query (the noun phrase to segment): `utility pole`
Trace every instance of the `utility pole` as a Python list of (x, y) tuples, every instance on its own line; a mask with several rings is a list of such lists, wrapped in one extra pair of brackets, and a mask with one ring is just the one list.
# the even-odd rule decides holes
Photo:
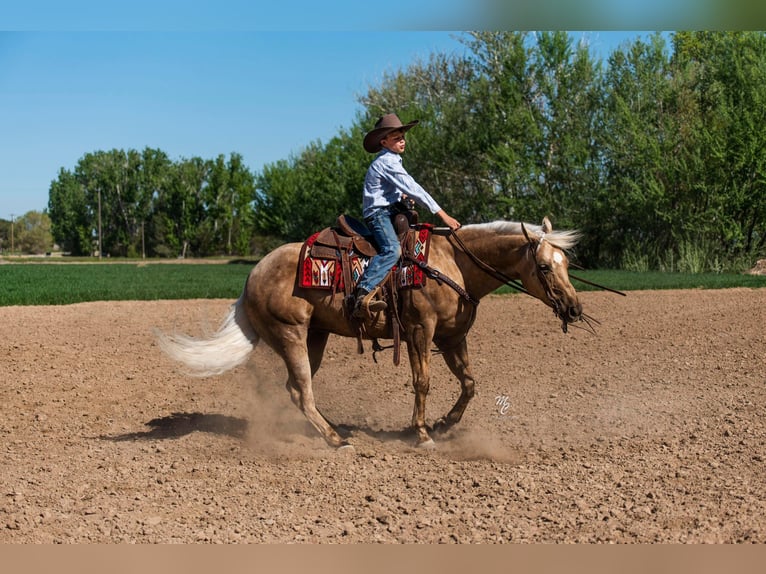
[(14, 249), (14, 219), (15, 215), (10, 213), (11, 217), (11, 249), (10, 254), (13, 255)]
[(101, 260), (102, 258), (102, 231), (101, 208), (101, 191), (99, 188), (98, 193), (98, 259)]

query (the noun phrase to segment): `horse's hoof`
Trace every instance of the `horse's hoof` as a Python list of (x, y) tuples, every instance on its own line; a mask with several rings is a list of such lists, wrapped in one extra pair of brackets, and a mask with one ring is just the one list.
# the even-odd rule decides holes
[(434, 423), (432, 430), (433, 433), (442, 434), (448, 430), (449, 426), (444, 418), (441, 418)]
[(347, 444), (343, 444), (335, 450), (339, 453), (348, 454), (352, 454), (356, 451), (353, 445), (346, 443)]
[(432, 450), (436, 448), (436, 444), (433, 440), (433, 439), (430, 438), (420, 443), (416, 446), (419, 448), (427, 450)]

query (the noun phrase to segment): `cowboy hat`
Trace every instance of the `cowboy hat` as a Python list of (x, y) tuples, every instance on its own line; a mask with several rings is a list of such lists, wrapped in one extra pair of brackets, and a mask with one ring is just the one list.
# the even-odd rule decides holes
[(373, 129), (365, 135), (363, 143), (364, 149), (370, 153), (375, 153), (381, 150), (381, 140), (385, 138), (391, 132), (400, 130), (404, 133), (419, 123), (419, 120), (415, 120), (407, 124), (403, 124), (396, 114), (391, 113), (385, 115), (378, 119)]

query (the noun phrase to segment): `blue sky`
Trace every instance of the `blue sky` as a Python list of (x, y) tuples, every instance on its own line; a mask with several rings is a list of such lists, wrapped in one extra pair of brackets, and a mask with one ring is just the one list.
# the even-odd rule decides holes
[[(159, 148), (174, 160), (196, 156), (211, 159), (220, 154), (240, 153), (255, 173), (265, 164), (290, 157), (315, 140), (325, 142), (342, 128), (350, 127), (361, 108), (356, 100), (385, 75), (436, 52), (461, 53), (466, 49), (453, 32), (444, 31), (84, 31), (22, 31), (0, 32), (0, 219), (46, 208), (50, 184), (62, 168), (73, 169), (84, 154), (98, 150)], [(589, 32), (585, 34), (594, 49), (607, 54), (621, 42), (647, 33), (631, 32)]]
[(98, 150), (160, 148), (173, 159), (196, 156), (212, 159), (219, 154), (240, 153), (255, 172), (264, 164), (286, 158), (316, 140), (326, 141), (342, 127), (350, 126), (359, 108), (355, 99), (386, 73), (437, 50), (463, 49), (448, 33), (273, 32), (46, 32), (0, 34), (0, 218), (47, 206), (48, 189), (61, 167), (72, 169), (85, 153)]

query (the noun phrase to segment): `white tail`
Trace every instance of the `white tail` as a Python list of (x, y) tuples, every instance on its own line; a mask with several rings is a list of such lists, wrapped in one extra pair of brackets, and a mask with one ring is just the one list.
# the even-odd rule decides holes
[(205, 340), (178, 334), (170, 336), (157, 331), (158, 342), (163, 351), (173, 359), (185, 365), (193, 376), (204, 377), (221, 374), (245, 362), (260, 339), (252, 328), (247, 318), (242, 305), (242, 297), (232, 306), (228, 315), (216, 333)]

